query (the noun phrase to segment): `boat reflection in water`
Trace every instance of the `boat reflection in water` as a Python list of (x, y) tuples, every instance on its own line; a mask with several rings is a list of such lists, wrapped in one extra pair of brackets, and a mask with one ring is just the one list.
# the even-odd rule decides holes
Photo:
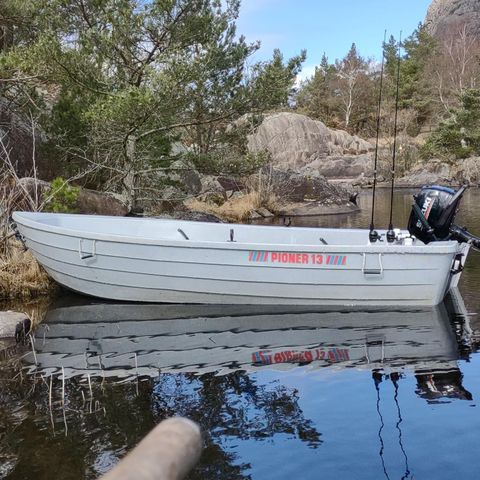
[(268, 368), (285, 369), (300, 365), (313, 369), (328, 367), (336, 369), (355, 368), (372, 370), (376, 385), (386, 376), (395, 381), (405, 369), (413, 371), (417, 380), (417, 394), (432, 402), (443, 397), (471, 399), (471, 394), (462, 387), (462, 376), (456, 364), (469, 337), (469, 326), (463, 301), (455, 290), (445, 303), (433, 308), (423, 309), (322, 310), (317, 307), (226, 306), (93, 303), (80, 305), (58, 306), (48, 312), (44, 322), (36, 331), (36, 367), (33, 354), (27, 355), (27, 362), (47, 374), (58, 374), (63, 367), (67, 378), (86, 374), (122, 378), (137, 376), (156, 377), (160, 373), (226, 374), (236, 370), (251, 371)]

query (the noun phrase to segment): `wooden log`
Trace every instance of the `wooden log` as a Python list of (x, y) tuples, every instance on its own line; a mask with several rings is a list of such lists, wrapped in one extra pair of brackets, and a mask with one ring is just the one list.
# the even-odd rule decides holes
[(197, 424), (187, 419), (181, 418), (172, 418), (162, 422), (157, 426), (116, 466), (101, 478), (101, 480), (179, 480), (184, 478), (197, 462), (200, 456), (202, 448), (202, 441), (200, 429)]

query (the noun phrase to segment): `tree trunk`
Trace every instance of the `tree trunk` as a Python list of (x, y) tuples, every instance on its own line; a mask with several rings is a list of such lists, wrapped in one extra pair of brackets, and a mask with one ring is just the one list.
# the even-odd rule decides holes
[(130, 134), (127, 138), (125, 145), (125, 156), (126, 160), (125, 169), (125, 176), (123, 180), (123, 186), (122, 197), (129, 211), (131, 211), (136, 208), (136, 186), (137, 188), (136, 160), (135, 156), (136, 152), (136, 146), (137, 138)]

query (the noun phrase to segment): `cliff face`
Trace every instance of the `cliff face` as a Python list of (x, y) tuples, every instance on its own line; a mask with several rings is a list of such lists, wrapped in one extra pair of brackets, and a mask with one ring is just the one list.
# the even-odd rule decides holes
[(433, 0), (426, 15), (425, 24), (430, 34), (436, 37), (444, 38), (455, 34), (465, 27), (468, 33), (480, 37), (480, 0)]

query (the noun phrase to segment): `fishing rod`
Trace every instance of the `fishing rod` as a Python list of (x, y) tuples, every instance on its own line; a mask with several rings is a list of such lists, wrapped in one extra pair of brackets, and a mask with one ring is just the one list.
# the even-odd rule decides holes
[(376, 136), (374, 164), (373, 192), (372, 207), (369, 237), (370, 242), (374, 243), (380, 239), (380, 237), (374, 226), (375, 208), (377, 178), (378, 153), (379, 145), (379, 140), (381, 117), (382, 94), (383, 90), (383, 82), (385, 58), (385, 48), (387, 31), (385, 30), (382, 48), (382, 59), (380, 79), (379, 92), (378, 105), (377, 109)]
[(402, 32), (400, 32), (400, 37), (398, 45), (397, 73), (396, 86), (395, 116), (394, 119), (394, 138), (392, 160), (391, 183), (390, 208), (390, 212), (389, 227), (386, 236), (388, 243), (392, 243), (395, 241), (396, 237), (395, 233), (393, 229), (393, 202), (395, 179), (396, 153), (397, 136), (398, 118), (399, 95), (400, 79), (401, 54), (402, 36)]

